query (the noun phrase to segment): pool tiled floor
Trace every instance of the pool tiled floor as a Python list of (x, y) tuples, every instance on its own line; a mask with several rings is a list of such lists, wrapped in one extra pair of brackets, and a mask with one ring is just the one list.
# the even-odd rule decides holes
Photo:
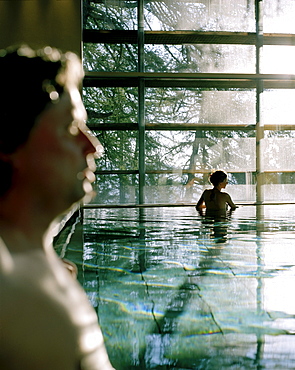
[(56, 244), (57, 251), (66, 250), (65, 257), (74, 261), (79, 266), (79, 279), (98, 315), (111, 361), (117, 370), (138, 369), (295, 369), (295, 299), (293, 294), (295, 283), (295, 206), (265, 206), (258, 211), (254, 206), (238, 208), (229, 220), (218, 221), (204, 220), (190, 207), (135, 209), (84, 209), (83, 225), (77, 224), (73, 238), (66, 238), (67, 231), (62, 234)]

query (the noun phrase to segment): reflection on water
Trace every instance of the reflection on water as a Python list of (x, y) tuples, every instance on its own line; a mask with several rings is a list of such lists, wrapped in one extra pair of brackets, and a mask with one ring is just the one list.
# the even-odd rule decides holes
[(130, 209), (84, 209), (84, 246), (70, 242), (67, 252), (75, 256), (80, 271), (79, 278), (93, 305), (97, 310), (112, 363), (118, 369), (295, 369), (295, 301), (293, 292), (295, 283), (295, 232), (294, 216), (295, 206), (280, 206), (240, 207), (230, 217), (219, 219), (201, 217), (193, 207)]

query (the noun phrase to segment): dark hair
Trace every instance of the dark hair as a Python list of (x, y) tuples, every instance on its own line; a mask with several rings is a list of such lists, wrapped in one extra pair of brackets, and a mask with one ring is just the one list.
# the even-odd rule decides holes
[(210, 174), (209, 179), (213, 186), (218, 186), (218, 184), (226, 180), (227, 179), (227, 175), (224, 171), (220, 170), (217, 170)]
[(23, 45), (0, 50), (0, 159), (0, 172), (2, 178), (0, 182), (0, 197), (10, 187), (11, 179), (12, 169), (8, 167), (10, 164), (6, 157), (26, 141), (37, 118), (49, 103), (50, 104), (57, 102), (60, 96), (70, 83), (77, 85), (81, 80), (83, 75), (81, 63), (76, 55), (72, 53), (63, 54), (57, 49), (47, 46), (41, 49), (35, 50), (26, 45)]

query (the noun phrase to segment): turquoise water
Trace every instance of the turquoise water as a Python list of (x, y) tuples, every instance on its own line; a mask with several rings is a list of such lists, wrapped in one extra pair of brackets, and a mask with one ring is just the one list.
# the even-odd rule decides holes
[(117, 369), (295, 369), (295, 238), (294, 205), (278, 206), (245, 206), (236, 210), (230, 219), (216, 220), (207, 220), (199, 216), (193, 207), (180, 207), (133, 209), (85, 209), (83, 213), (83, 242), (78, 242), (82, 226), (77, 225), (73, 237), (64, 249), (65, 257), (74, 260), (79, 268), (79, 279), (98, 315), (111, 361)]

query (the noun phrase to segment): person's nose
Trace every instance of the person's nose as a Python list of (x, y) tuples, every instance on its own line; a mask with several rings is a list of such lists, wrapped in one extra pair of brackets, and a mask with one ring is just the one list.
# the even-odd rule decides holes
[(92, 131), (88, 129), (83, 129), (85, 130), (80, 130), (80, 135), (83, 147), (83, 152), (86, 156), (89, 154), (93, 154), (95, 158), (98, 158), (102, 155), (103, 151), (103, 147)]
[(71, 97), (73, 104), (74, 109), (73, 112), (73, 116), (76, 122), (77, 122), (77, 126), (79, 130), (79, 139), (81, 144), (82, 142), (84, 156), (86, 156), (93, 153), (94, 158), (98, 158), (102, 155), (103, 151), (103, 147), (92, 131), (87, 127), (86, 123), (87, 115), (85, 107), (81, 99), (81, 96), (78, 90), (72, 90), (71, 93)]

